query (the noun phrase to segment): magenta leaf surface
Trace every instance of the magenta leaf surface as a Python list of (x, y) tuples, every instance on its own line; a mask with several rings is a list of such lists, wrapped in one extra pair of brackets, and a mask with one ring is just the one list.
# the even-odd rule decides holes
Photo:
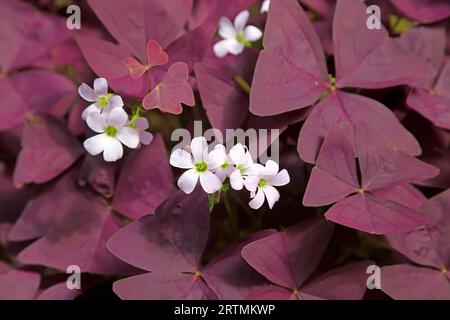
[(173, 178), (171, 170), (163, 141), (160, 135), (156, 135), (150, 146), (143, 146), (129, 157), (123, 167), (118, 181), (113, 203), (113, 207), (122, 214), (134, 220), (139, 218), (147, 214), (152, 214), (158, 206), (174, 192)]
[[(197, 188), (192, 195), (187, 195), (180, 191), (176, 193), (158, 207), (154, 215), (148, 215), (127, 226), (111, 237), (107, 247), (113, 254), (127, 263), (151, 273), (146, 273), (118, 281), (114, 285), (114, 291), (123, 299), (242, 299), (249, 290), (263, 283), (262, 278), (250, 268), (240, 256), (241, 249), (248, 242), (273, 232), (269, 230), (255, 234), (252, 238), (226, 248), (208, 264), (202, 267), (201, 260), (208, 236), (210, 215), (206, 196)], [(136, 250), (128, 249), (131, 244)]]
[(450, 94), (448, 89), (450, 86), (450, 64), (445, 55), (446, 49), (445, 44), (446, 32), (444, 27), (419, 27), (411, 30), (404, 34), (401, 40), (405, 45), (409, 49), (425, 61), (427, 61), (434, 71), (432, 77), (420, 83), (413, 84), (413, 88), (408, 95), (407, 100), (407, 104), (413, 109), (429, 120), (438, 127), (450, 129)]
[(252, 242), (243, 248), (242, 255), (251, 266), (273, 283), (273, 285), (260, 287), (247, 295), (247, 299), (341, 299), (361, 299), (365, 291), (365, 287), (356, 279), (364, 279), (364, 274), (368, 261), (357, 265), (347, 266), (333, 270), (313, 280), (308, 280), (318, 264), (327, 246), (333, 232), (333, 224), (319, 219), (314, 219), (307, 222), (295, 225), (287, 229)]
[(19, 254), (18, 258), (21, 263), (41, 265), (65, 271), (68, 265), (77, 264), (83, 272), (103, 274), (128, 274), (134, 270), (116, 259), (106, 250), (106, 240), (121, 227), (121, 223), (112, 214), (103, 198), (90, 194), (78, 189), (76, 175), (71, 174), (63, 177), (52, 187), (48, 191), (38, 195), (31, 200), (24, 211), (16, 226), (11, 230), (9, 237), (15, 240), (38, 239), (26, 248)]
[(391, 3), (407, 16), (412, 19), (427, 23), (435, 22), (446, 18), (450, 16), (450, 4), (445, 0), (391, 0)]
[(332, 221), (363, 231), (371, 233), (383, 233), (409, 231), (428, 222), (429, 218), (421, 212), (390, 200), (378, 197), (375, 191), (426, 179), (438, 175), (438, 170), (393, 147), (385, 137), (372, 128), (359, 121), (356, 128), (356, 147), (359, 167), (361, 172), (361, 181), (357, 181), (357, 168), (352, 145), (341, 129), (336, 125), (331, 130), (320, 151), (316, 165), (313, 170), (303, 200), (305, 206), (321, 206), (336, 203), (326, 212), (325, 216)]
[(31, 113), (36, 111), (49, 113), (58, 117), (64, 115), (73, 99), (76, 91), (74, 85), (70, 80), (63, 76), (53, 72), (45, 70), (34, 69), (17, 73), (10, 77), (0, 78), (0, 93), (3, 101), (0, 106), (0, 129), (8, 129), (24, 122), (26, 116)]
[(53, 46), (67, 38), (69, 34), (68, 30), (65, 26), (65, 19), (43, 13), (26, 2), (15, 0), (1, 0), (0, 5), (2, 8), (0, 15), (0, 68), (2, 72), (9, 72), (14, 70), (32, 65), (35, 61), (49, 53)]
[(106, 0), (88, 0), (90, 6), (108, 30), (119, 43), (122, 46), (126, 48), (131, 52), (141, 61), (146, 61), (146, 47), (148, 40), (153, 39), (159, 42), (164, 49), (177, 38), (182, 30), (184, 25), (187, 21), (192, 4), (192, 0), (176, 0), (169, 2), (162, 0), (133, 0), (129, 1), (121, 0), (112, 3)]
[(182, 103), (189, 106), (195, 106), (195, 98), (190, 84), (187, 82), (189, 78), (188, 67), (184, 62), (177, 62), (170, 66), (167, 72), (161, 82), (153, 88), (151, 92), (144, 97), (143, 104), (144, 109), (150, 109), (157, 108), (164, 112), (167, 112), (175, 114), (182, 114)]
[(67, 130), (62, 122), (52, 116), (44, 114), (33, 116), (24, 124), (22, 135), (22, 149), (18, 157), (14, 173), (14, 184), (19, 187), (27, 183), (44, 183), (56, 177), (71, 166), (83, 152), (80, 144)]

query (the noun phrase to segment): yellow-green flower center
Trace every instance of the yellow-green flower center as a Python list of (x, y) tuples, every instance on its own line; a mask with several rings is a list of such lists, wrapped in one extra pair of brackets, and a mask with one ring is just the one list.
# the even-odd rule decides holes
[(264, 179), (260, 179), (258, 183), (258, 187), (260, 188), (264, 187), (267, 183), (268, 182)]
[(202, 173), (206, 171), (207, 169), (207, 164), (203, 161), (195, 164), (195, 168), (197, 172)]
[(228, 162), (224, 162), (221, 166), (222, 169), (225, 169), (229, 167), (229, 163)]
[(110, 98), (114, 95), (110, 93), (109, 92), (106, 96), (102, 96), (98, 98), (97, 99), (98, 106), (102, 109), (103, 109), (109, 106), (109, 98)]
[(116, 136), (118, 132), (117, 128), (116, 128), (112, 126), (107, 126), (105, 130), (105, 133), (110, 137), (114, 137)]
[(236, 41), (239, 43), (244, 44), (244, 46), (249, 47), (251, 47), (251, 42), (250, 42), (245, 39), (245, 35), (242, 33), (241, 33), (236, 36)]

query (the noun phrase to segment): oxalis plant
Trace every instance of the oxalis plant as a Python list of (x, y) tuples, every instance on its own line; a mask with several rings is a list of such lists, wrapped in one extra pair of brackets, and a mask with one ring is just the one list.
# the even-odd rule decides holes
[[(450, 45), (450, 4), (444, 1), (264, 0), (223, 1), (219, 0), (139, 0), (121, 1), (89, 0), (80, 6), (80, 29), (69, 29), (60, 1), (44, 1), (37, 6), (21, 0), (0, 1), (0, 92), (3, 96), (0, 112), (0, 299), (94, 299), (114, 295), (122, 299), (301, 300), (324, 299), (450, 299)], [(206, 129), (198, 133), (197, 122)]]

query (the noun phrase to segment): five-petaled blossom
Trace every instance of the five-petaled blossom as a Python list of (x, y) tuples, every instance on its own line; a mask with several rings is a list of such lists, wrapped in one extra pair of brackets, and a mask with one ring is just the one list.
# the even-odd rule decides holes
[(271, 210), (274, 205), (279, 199), (280, 195), (275, 186), (282, 186), (287, 184), (291, 181), (286, 168), (279, 172), (279, 165), (275, 162), (271, 160), (268, 160), (265, 167), (259, 164), (254, 165), (258, 168), (256, 174), (246, 177), (245, 184), (246, 189), (250, 191), (252, 200), (249, 202), (249, 206), (253, 209), (259, 209), (264, 203), (265, 197)]
[(139, 144), (139, 134), (137, 129), (128, 126), (128, 114), (121, 108), (116, 108), (107, 113), (101, 113), (97, 111), (90, 113), (87, 118), (87, 123), (90, 128), (99, 134), (87, 139), (84, 143), (85, 149), (92, 155), (97, 155), (103, 152), (104, 160), (109, 162), (116, 161), (123, 156), (123, 150), (122, 143), (130, 148), (137, 148)]
[(108, 93), (108, 83), (106, 79), (102, 78), (98, 78), (94, 80), (93, 89), (83, 82), (79, 87), (78, 90), (79, 95), (85, 100), (92, 103), (82, 113), (82, 119), (86, 120), (89, 114), (94, 111), (102, 112), (109, 112), (116, 108), (122, 108), (124, 104), (121, 96)]
[(270, 1), (271, 0), (264, 0), (261, 7), (260, 12), (263, 13), (267, 13), (269, 11)]
[(188, 194), (192, 193), (199, 179), (202, 187), (206, 193), (211, 194), (217, 192), (222, 186), (222, 181), (212, 172), (225, 162), (225, 158), (223, 153), (216, 149), (208, 153), (208, 145), (204, 137), (196, 137), (191, 142), (190, 149), (191, 153), (190, 153), (183, 149), (178, 149), (173, 152), (170, 157), (170, 164), (175, 167), (188, 170), (181, 175), (178, 181), (179, 188)]
[(236, 55), (241, 54), (245, 47), (251, 46), (251, 42), (259, 40), (262, 36), (262, 32), (257, 27), (252, 25), (246, 26), (249, 16), (249, 11), (246, 10), (239, 13), (236, 17), (233, 24), (228, 18), (224, 17), (220, 18), (218, 33), (224, 39), (216, 43), (213, 48), (216, 56), (220, 58), (224, 57), (229, 53)]

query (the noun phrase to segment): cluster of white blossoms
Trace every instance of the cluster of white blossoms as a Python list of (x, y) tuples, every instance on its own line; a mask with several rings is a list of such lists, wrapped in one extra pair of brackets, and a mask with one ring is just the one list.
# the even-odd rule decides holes
[(205, 137), (197, 137), (192, 140), (191, 145), (173, 151), (170, 157), (170, 164), (175, 167), (187, 170), (180, 177), (178, 181), (178, 187), (183, 191), (188, 194), (192, 193), (199, 180), (201, 186), (206, 193), (212, 194), (221, 190), (227, 177), (232, 190), (241, 190), (245, 187), (249, 191), (251, 200), (248, 205), (254, 209), (259, 209), (264, 203), (267, 198), (268, 206), (272, 209), (274, 205), (279, 199), (280, 195), (278, 191), (275, 187), (286, 185), (291, 181), (287, 170), (279, 171), (279, 165), (275, 162), (271, 160), (267, 161), (265, 166), (254, 162), (250, 153), (246, 147), (241, 144), (237, 144), (231, 148), (230, 152), (227, 155), (225, 146), (220, 144), (210, 151)]
[(123, 144), (132, 149), (138, 148), (142, 144), (148, 145), (152, 140), (152, 134), (146, 131), (149, 127), (148, 120), (137, 113), (129, 117), (127, 113), (124, 109), (124, 104), (121, 96), (109, 93), (107, 80), (103, 78), (98, 78), (94, 80), (93, 89), (84, 83), (79, 86), (78, 91), (80, 96), (85, 100), (92, 103), (82, 112), (82, 119), (85, 120), (89, 128), (93, 130), (97, 134), (89, 138), (84, 142), (84, 146), (88, 153), (94, 156), (103, 152), (103, 156), (104, 160), (109, 162), (116, 161), (123, 156)]

